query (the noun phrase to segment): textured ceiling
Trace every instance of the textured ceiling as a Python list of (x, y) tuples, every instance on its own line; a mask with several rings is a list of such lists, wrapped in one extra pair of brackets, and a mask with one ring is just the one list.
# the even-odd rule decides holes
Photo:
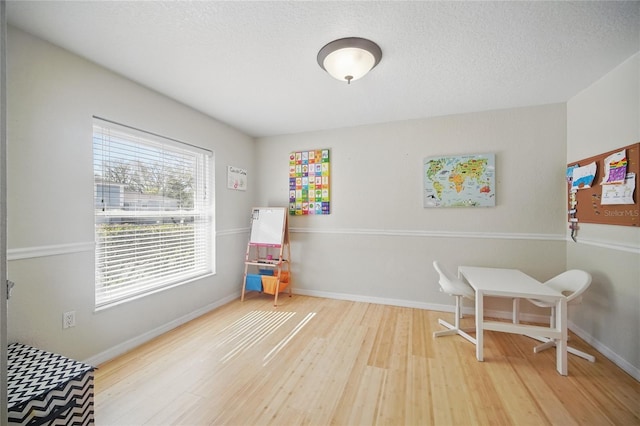
[[(58, 45), (256, 137), (294, 133), (451, 114), (561, 102), (566, 101), (640, 50), (640, 2), (519, 2), (290, 1), (130, 1), (6, 1), (8, 23)], [(382, 61), (370, 74), (348, 86), (325, 73), (316, 62), (317, 53), (328, 41), (349, 36), (366, 37), (378, 43), (383, 51)]]

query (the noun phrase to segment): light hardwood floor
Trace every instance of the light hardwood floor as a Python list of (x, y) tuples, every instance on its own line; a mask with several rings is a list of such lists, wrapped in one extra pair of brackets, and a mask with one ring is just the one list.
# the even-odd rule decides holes
[[(569, 354), (569, 377), (560, 376), (555, 369), (555, 349), (533, 354), (534, 341), (523, 336), (492, 332), (485, 333), (485, 362), (476, 362), (474, 345), (458, 336), (432, 338), (439, 316), (451, 321), (454, 314), (372, 304), (298, 296), (282, 297), (280, 306), (274, 310), (271, 297), (253, 293), (243, 302), (233, 302), (207, 314), (99, 367), (95, 379), (96, 425), (201, 425), (216, 424), (239, 425), (547, 425), (640, 425), (640, 384), (571, 333), (571, 345), (597, 356), (595, 364)], [(473, 326), (473, 318), (464, 318), (463, 324)]]

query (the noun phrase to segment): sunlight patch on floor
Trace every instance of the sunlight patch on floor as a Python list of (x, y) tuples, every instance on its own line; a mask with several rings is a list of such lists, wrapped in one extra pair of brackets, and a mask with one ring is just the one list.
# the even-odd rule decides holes
[(221, 361), (225, 363), (244, 352), (263, 340), (268, 336), (274, 332), (296, 314), (295, 312), (267, 311), (252, 311), (221, 331), (220, 333), (226, 332), (230, 333), (218, 343), (218, 347), (233, 344), (233, 348), (227, 354), (222, 357)]
[(264, 362), (263, 366), (266, 366), (289, 341), (316, 315), (316, 313), (314, 312), (307, 314), (307, 315), (296, 327), (265, 356), (263, 360)]

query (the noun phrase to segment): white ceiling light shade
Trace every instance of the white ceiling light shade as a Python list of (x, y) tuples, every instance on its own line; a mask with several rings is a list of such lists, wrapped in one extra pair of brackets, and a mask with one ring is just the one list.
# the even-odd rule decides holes
[(329, 43), (320, 50), (317, 57), (318, 64), (333, 77), (342, 81), (347, 81), (348, 85), (352, 81), (357, 80), (365, 75), (379, 63), (382, 56), (382, 52), (379, 46), (375, 43), (366, 39), (354, 37), (349, 37), (336, 40)]

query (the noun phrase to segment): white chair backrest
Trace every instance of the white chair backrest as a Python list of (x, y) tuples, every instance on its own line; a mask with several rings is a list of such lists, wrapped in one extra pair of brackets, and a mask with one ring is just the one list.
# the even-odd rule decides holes
[(455, 294), (455, 287), (451, 284), (452, 278), (444, 270), (440, 265), (438, 261), (433, 261), (433, 266), (436, 271), (439, 275), (439, 283), (443, 292), (450, 294)]
[(474, 297), (474, 290), (466, 283), (452, 276), (442, 268), (438, 261), (433, 261), (433, 266), (439, 275), (439, 282), (442, 292), (452, 295), (458, 295), (473, 299)]
[(567, 297), (567, 303), (580, 303), (582, 293), (587, 290), (591, 283), (592, 279), (591, 275), (585, 271), (581, 270), (568, 270), (545, 282), (544, 284), (563, 294)]

